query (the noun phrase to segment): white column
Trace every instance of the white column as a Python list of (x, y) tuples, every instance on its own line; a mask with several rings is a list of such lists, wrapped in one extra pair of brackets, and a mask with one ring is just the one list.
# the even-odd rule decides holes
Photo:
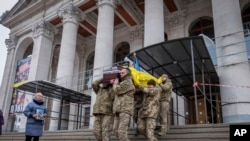
[(131, 41), (130, 44), (130, 53), (134, 52), (142, 48), (143, 48), (143, 40), (144, 30), (144, 26), (142, 25), (138, 25), (140, 26), (137, 26), (131, 29), (130, 36)]
[[(250, 82), (250, 76), (249, 67), (245, 42), (241, 16), (241, 12), (240, 5), (238, 0), (212, 0), (213, 15), (214, 21), (215, 35), (217, 51), (218, 71), (221, 85), (230, 85), (249, 86)], [(221, 93), (222, 108), (223, 118), (223, 122), (227, 123), (240, 122), (250, 122), (250, 111), (249, 109), (250, 105), (249, 101), (250, 101), (249, 89), (243, 88), (236, 88), (220, 87)]]
[(54, 32), (53, 27), (51, 24), (47, 23), (43, 20), (42, 20), (37, 24), (35, 25), (33, 29), (34, 45), (32, 55), (31, 65), (30, 67), (29, 80), (47, 80), (49, 75), (49, 69), (51, 68), (51, 64), (52, 52), (53, 48), (52, 46), (54, 38)]
[[(81, 15), (81, 11), (76, 8), (72, 5), (70, 3), (70, 5), (58, 11), (59, 16), (62, 18), (63, 22), (63, 27), (61, 43), (58, 65), (57, 74), (56, 79), (57, 77), (56, 83), (59, 85), (69, 88), (71, 88), (72, 84), (72, 80), (74, 71), (74, 64), (76, 53), (77, 32), (79, 22), (82, 18)], [(53, 103), (52, 111), (56, 111), (51, 114), (52, 117), (59, 117), (58, 113), (55, 112), (59, 112), (60, 104), (59, 100), (54, 100)], [(68, 119), (69, 117), (69, 108), (70, 110), (69, 105), (65, 106), (61, 106), (63, 107), (63, 113), (66, 113), (61, 117), (64, 119)], [(58, 120), (51, 120), (50, 123), (50, 130), (56, 130), (58, 125)], [(61, 129), (68, 129), (68, 122), (64, 121), (61, 121)]]
[[(56, 77), (58, 81), (56, 82), (60, 82), (60, 85), (71, 88), (71, 82), (70, 78), (72, 77), (74, 70), (74, 63), (76, 51), (77, 33), (79, 22), (81, 19), (80, 11), (73, 6), (74, 5), (70, 5), (63, 9), (58, 12), (59, 16), (63, 19), (63, 29), (61, 42), (61, 46), (60, 51), (58, 64), (57, 77)], [(66, 81), (63, 82), (61, 81), (62, 79)]]
[(163, 7), (164, 5), (163, 0), (145, 0), (145, 21), (144, 26), (145, 24), (144, 41), (144, 47), (164, 41), (164, 12)]
[(13, 67), (14, 62), (13, 61), (15, 57), (15, 55), (14, 57), (17, 41), (17, 40), (16, 36), (10, 36), (10, 38), (5, 40), (5, 42), (7, 46), (7, 56), (3, 76), (0, 92), (0, 108), (2, 109), (5, 121), (5, 123), (2, 127), (2, 129), (4, 132), (6, 128), (9, 132), (12, 127), (10, 125), (13, 121), (11, 120), (10, 122), (8, 119), (9, 112), (10, 110), (10, 106), (12, 98), (13, 91), (13, 87), (15, 72), (16, 68)]
[(176, 39), (180, 38), (185, 37), (185, 24), (184, 22), (186, 14), (185, 10), (180, 10), (182, 11), (177, 11), (168, 15), (167, 19), (168, 19), (167, 21), (169, 25), (170, 31), (168, 34), (168, 40)]
[[(102, 77), (102, 75), (103, 69), (100, 67), (107, 66), (111, 66), (113, 61), (113, 45), (114, 25), (114, 14), (116, 6), (119, 2), (118, 0), (111, 0), (113, 1), (107, 0), (98, 0), (98, 19), (97, 32), (96, 41), (95, 52), (94, 67), (95, 71), (93, 73), (93, 80), (95, 80), (100, 77)], [(95, 92), (92, 92), (91, 97), (91, 116), (93, 116), (92, 114), (93, 110), (93, 106), (95, 102), (96, 97), (94, 93)], [(90, 123), (89, 127), (91, 128), (93, 127), (94, 117), (90, 117)]]

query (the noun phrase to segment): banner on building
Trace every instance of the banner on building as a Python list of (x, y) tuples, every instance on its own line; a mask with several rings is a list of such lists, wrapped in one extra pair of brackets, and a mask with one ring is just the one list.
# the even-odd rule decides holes
[(31, 57), (27, 57), (27, 58), (22, 59), (17, 62), (17, 66), (15, 79), (14, 83), (22, 82), (23, 81), (28, 80), (29, 72), (30, 71)]
[(9, 115), (12, 116), (16, 114), (17, 113), (22, 113), (24, 109), (25, 95), (24, 91), (17, 89), (16, 90), (16, 85), (17, 86), (26, 82), (28, 79), (30, 68), (31, 60), (31, 56), (26, 58), (25, 58), (18, 61), (17, 64), (16, 73), (14, 83), (14, 91), (12, 95), (12, 99), (10, 109)]
[(24, 109), (25, 95), (24, 91), (17, 89), (16, 89), (13, 94), (12, 97), (11, 105), (9, 115), (15, 115), (17, 113), (22, 113)]

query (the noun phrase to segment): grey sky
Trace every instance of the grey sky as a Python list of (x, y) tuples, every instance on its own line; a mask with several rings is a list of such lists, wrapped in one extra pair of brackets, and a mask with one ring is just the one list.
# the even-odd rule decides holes
[[(5, 39), (9, 38), (9, 29), (4, 27), (4, 26), (0, 24), (0, 85), (1, 85), (3, 73), (4, 73), (4, 69), (6, 61), (7, 51), (7, 49), (5, 43)], [(0, 5), (0, 15), (7, 10), (9, 10), (16, 4), (18, 0), (5, 0), (3, 3), (3, 0), (2, 1), (2, 3)]]

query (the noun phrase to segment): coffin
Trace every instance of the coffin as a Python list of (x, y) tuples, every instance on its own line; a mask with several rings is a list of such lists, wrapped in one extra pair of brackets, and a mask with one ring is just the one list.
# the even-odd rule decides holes
[(103, 72), (103, 84), (110, 84), (110, 80), (118, 78), (120, 81), (120, 70), (122, 70), (118, 67), (112, 67), (109, 69), (105, 69)]

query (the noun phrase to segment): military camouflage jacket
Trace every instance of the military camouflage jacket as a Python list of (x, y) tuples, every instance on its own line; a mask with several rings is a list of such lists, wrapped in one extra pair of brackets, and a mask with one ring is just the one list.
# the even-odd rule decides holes
[(114, 92), (112, 88), (112, 86), (108, 86), (107, 88), (103, 88), (98, 85), (102, 82), (102, 79), (97, 79), (99, 80), (94, 81), (92, 85), (92, 87), (94, 91), (96, 94), (96, 101), (93, 107), (93, 115), (100, 114), (113, 114), (112, 109), (114, 97)]
[(116, 113), (120, 113), (122, 112), (127, 113), (131, 115), (133, 115), (134, 107), (134, 99), (135, 87), (132, 81), (132, 80), (131, 76), (125, 76), (119, 84), (115, 84), (113, 85), (113, 89), (115, 93), (115, 97), (113, 107), (113, 112)]
[(143, 88), (144, 96), (143, 94), (143, 99), (142, 108), (141, 108), (139, 113), (141, 118), (152, 118), (156, 119), (158, 117), (159, 109), (160, 105), (159, 102), (161, 90), (162, 89), (158, 86), (153, 87), (155, 88)]
[(141, 108), (142, 107), (143, 97), (143, 90), (142, 92), (139, 88), (137, 89), (136, 87), (136, 91), (134, 95), (134, 108)]
[(165, 101), (170, 102), (171, 101), (172, 93), (172, 87), (173, 89), (172, 83), (170, 79), (167, 79), (165, 83), (162, 83), (158, 86), (160, 86), (162, 90), (161, 95), (160, 101)]

